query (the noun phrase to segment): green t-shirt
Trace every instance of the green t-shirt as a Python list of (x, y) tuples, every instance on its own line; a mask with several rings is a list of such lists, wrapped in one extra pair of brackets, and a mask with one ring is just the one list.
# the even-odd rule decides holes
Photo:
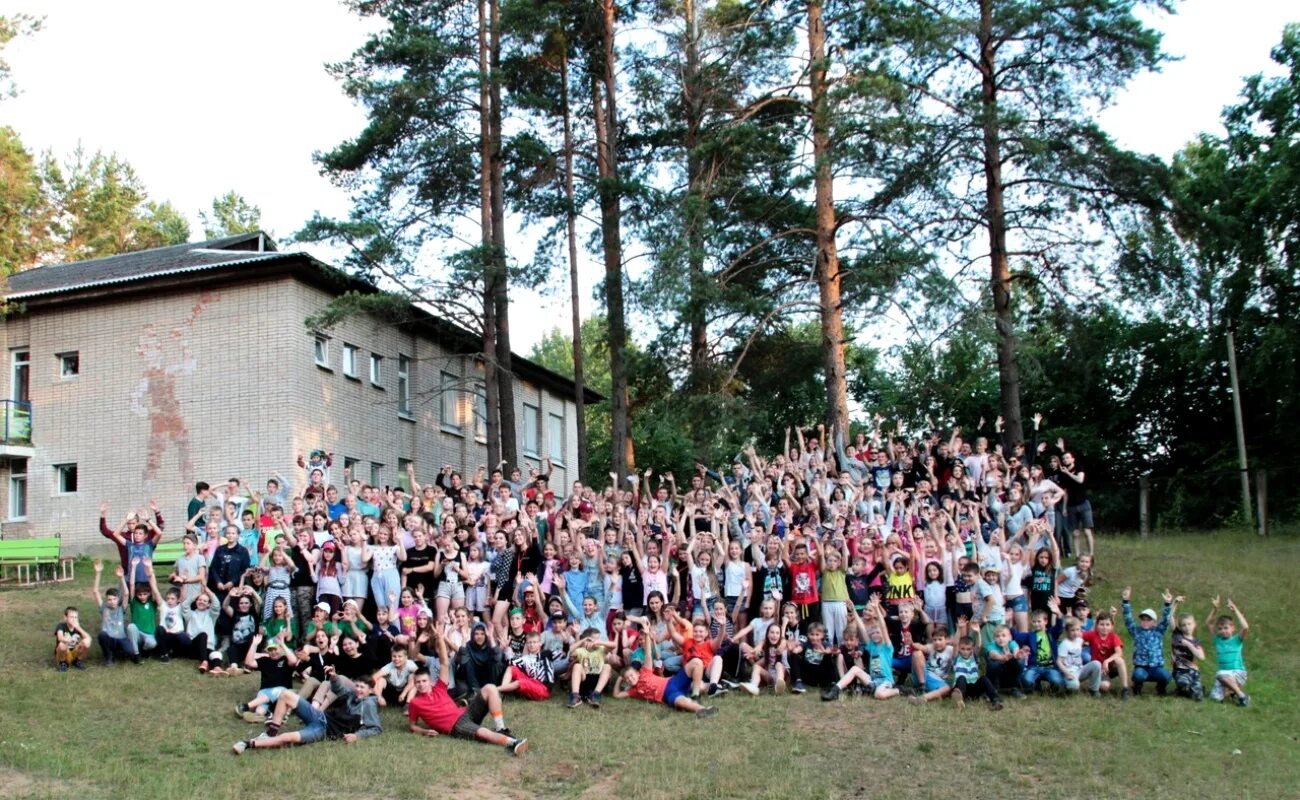
[(289, 631), (287, 638), (287, 642), (292, 643), (297, 640), (296, 621), (290, 619), (286, 624), (286, 620), (274, 618), (265, 622), (263, 626), (263, 634), (266, 639), (272, 639), (277, 637), (284, 628), (288, 625)]
[(1218, 670), (1246, 671), (1242, 656), (1243, 640), (1238, 633), (1228, 638), (1224, 638), (1215, 634), (1214, 643)]
[(822, 582), (821, 589), (821, 598), (823, 602), (847, 602), (849, 598), (846, 581), (846, 574), (842, 569), (833, 571), (824, 569), (821, 575)]
[(322, 623), (317, 623), (311, 620), (307, 624), (305, 634), (306, 639), (310, 640), (318, 629), (324, 629), (329, 636), (332, 637), (339, 632), (340, 628), (339, 624), (328, 620)]
[(143, 634), (154, 637), (157, 627), (157, 604), (151, 599), (144, 603), (133, 597), (130, 602), (130, 621)]

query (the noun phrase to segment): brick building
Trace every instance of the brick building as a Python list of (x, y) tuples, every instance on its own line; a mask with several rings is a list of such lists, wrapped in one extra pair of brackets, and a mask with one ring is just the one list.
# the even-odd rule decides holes
[[(264, 235), (258, 233), (30, 270), (9, 278), (7, 300), (16, 310), (0, 322), (0, 345), (9, 355), (9, 382), (0, 447), (0, 532), (6, 538), (60, 534), (71, 551), (97, 544), (97, 503), (106, 500), (113, 520), (156, 497), (175, 533), (196, 480), (217, 483), (238, 474), (260, 490), (275, 469), (299, 486), (307, 477), (294, 463), (297, 453), (319, 448), (335, 453), (332, 482), (341, 486), (345, 464), (361, 479), (377, 485), (404, 484), (407, 463), (415, 462), (418, 479), (431, 481), (440, 464), (451, 463), (467, 475), (487, 459), (478, 338), (457, 326), (412, 308), (414, 321), (400, 324), (368, 317), (350, 317), (328, 331), (312, 332), (304, 321), (344, 290), (374, 290), (301, 253), (280, 252)], [(576, 410), (572, 381), (517, 356), (514, 361), (517, 438), (525, 469), (548, 455), (554, 464), (553, 486), (577, 478)]]

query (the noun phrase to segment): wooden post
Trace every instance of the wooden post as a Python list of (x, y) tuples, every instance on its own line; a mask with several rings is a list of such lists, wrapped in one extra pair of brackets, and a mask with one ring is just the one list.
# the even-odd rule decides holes
[(1150, 530), (1150, 505), (1149, 501), (1150, 497), (1150, 481), (1148, 477), (1141, 477), (1139, 480), (1139, 522), (1140, 536), (1144, 538), (1148, 537)]
[(1267, 472), (1261, 469), (1256, 471), (1256, 504), (1258, 516), (1258, 536), (1267, 537), (1268, 533), (1267, 506)]
[(1235, 350), (1234, 330), (1230, 323), (1227, 333), (1228, 357), (1229, 374), (1232, 394), (1236, 439), (1239, 458), (1240, 478), (1244, 519), (1247, 525), (1251, 523), (1252, 515), (1245, 435)]

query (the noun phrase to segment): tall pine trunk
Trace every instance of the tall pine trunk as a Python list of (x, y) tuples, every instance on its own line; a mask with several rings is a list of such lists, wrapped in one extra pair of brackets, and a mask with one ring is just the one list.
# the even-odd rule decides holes
[(615, 0), (601, 0), (602, 21), (601, 38), (603, 57), (602, 71), (592, 73), (593, 111), (597, 140), (597, 162), (606, 301), (610, 353), (612, 469), (620, 483), (629, 474), (630, 446), (628, 383), (625, 352), (627, 338), (624, 306), (621, 240), (621, 209), (617, 157), (618, 120), (616, 98), (615, 49)]
[(993, 38), (992, 0), (980, 0), (979, 42), (980, 46), (979, 68), (982, 76), (982, 124), (987, 211), (986, 224), (989, 238), (991, 273), (991, 289), (996, 329), (1001, 413), (1004, 418), (1006, 439), (1011, 443), (1023, 441), (1017, 344), (1011, 307), (1010, 286), (1011, 279), (1006, 240), (1006, 226), (1002, 172), (995, 57)]
[[(682, 77), (682, 101), (688, 185), (685, 209), (688, 277), (688, 294), (686, 309), (689, 332), (689, 373), (687, 386), (692, 394), (701, 397), (711, 394), (706, 311), (704, 255), (707, 208), (707, 163), (699, 151), (704, 109), (704, 90), (700, 73), (698, 16), (694, 0), (685, 0), (683, 5), (684, 27), (684, 71)], [(692, 426), (695, 458), (707, 462), (708, 429), (698, 418)]]
[(587, 434), (585, 412), (584, 356), (582, 342), (576, 225), (577, 211), (575, 201), (574, 176), (574, 149), (569, 88), (569, 65), (567, 46), (561, 51), (561, 99), (563, 119), (566, 210), (566, 228), (569, 264), (572, 319), (572, 337), (577, 435), (577, 478), (587, 481)]
[(512, 466), (520, 466), (517, 444), (518, 429), (515, 412), (513, 371), (509, 319), (508, 273), (506, 264), (505, 209), (502, 150), (502, 116), (500, 74), (501, 27), (500, 18), (500, 0), (488, 0), (490, 15), (490, 82), (489, 136), (490, 144), (492, 258), (494, 279), (493, 290), (496, 330), (496, 361), (498, 381), (501, 453), (498, 459), (488, 459), (495, 465), (496, 461), (503, 460)]
[(826, 33), (820, 0), (813, 0), (808, 7), (808, 35), (810, 58), (810, 92), (814, 164), (815, 220), (817, 248), (815, 270), (819, 298), (824, 377), (827, 396), (826, 424), (847, 433), (848, 419), (844, 332), (842, 314), (840, 265), (836, 242), (836, 220), (833, 195), (833, 167), (830, 137), (830, 114), (827, 78)]
[(489, 60), (489, 44), (487, 0), (478, 0), (478, 36), (480, 79), (479, 89), (480, 157), (480, 213), (482, 262), (484, 283), (482, 333), (482, 351), (486, 418), (485, 422), (487, 461), (494, 464), (500, 460), (500, 400), (496, 346), (497, 325), (493, 278), (492, 235), (493, 230), (491, 164), (492, 159), (490, 113), (491, 96), (488, 82)]

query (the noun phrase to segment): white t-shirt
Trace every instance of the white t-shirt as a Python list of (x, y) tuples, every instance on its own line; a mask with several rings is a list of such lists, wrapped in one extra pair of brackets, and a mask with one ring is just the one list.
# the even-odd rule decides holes
[(1014, 563), (1006, 559), (1003, 566), (1005, 582), (1004, 583), (1004, 593), (1007, 598), (1016, 598), (1024, 594), (1022, 581), (1024, 574), (1025, 566), (1024, 562)]
[(746, 572), (746, 564), (740, 560), (727, 562), (724, 567), (725, 583), (724, 594), (729, 597), (739, 597), (743, 590), (744, 579)]
[(192, 610), (187, 607), (183, 611), (186, 622), (186, 631), (193, 640), (201, 634), (207, 634), (209, 646), (216, 646), (214, 625), (220, 611), (215, 607), (209, 607), (206, 611)]
[(408, 659), (400, 671), (391, 661), (381, 669), (380, 674), (387, 682), (391, 686), (397, 689), (402, 689), (406, 684), (408, 680), (419, 668), (412, 660)]
[(946, 681), (951, 677), (954, 653), (954, 648), (950, 645), (941, 650), (936, 648), (934, 652), (928, 653), (925, 662), (925, 668), (927, 672)]
[(185, 630), (185, 624), (182, 606), (178, 605), (174, 606), (164, 603), (161, 608), (159, 627), (168, 633), (175, 634), (179, 634)]
[(1072, 640), (1067, 637), (1060, 640), (1058, 647), (1058, 658), (1069, 674), (1068, 677), (1076, 677), (1082, 667), (1082, 653), (1084, 642), (1082, 637)]
[(1063, 570), (1061, 574), (1062, 578), (1057, 589), (1059, 598), (1074, 598), (1078, 590), (1083, 587), (1084, 581), (1077, 566), (1071, 566)]
[(982, 579), (976, 583), (976, 592), (981, 602), (981, 607), (979, 615), (985, 622), (993, 624), (1002, 624), (1005, 620), (1005, 611), (1003, 594), (1000, 588)]

